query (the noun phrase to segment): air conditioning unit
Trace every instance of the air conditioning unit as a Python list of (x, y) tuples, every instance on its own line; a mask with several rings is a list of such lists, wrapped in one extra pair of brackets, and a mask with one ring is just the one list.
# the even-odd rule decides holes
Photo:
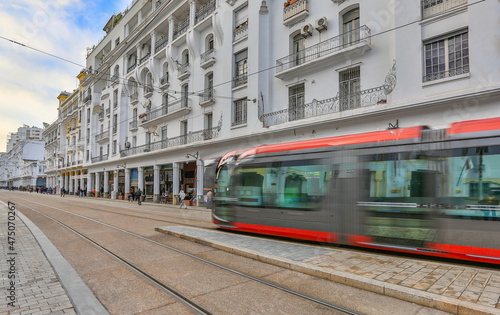
[(131, 146), (130, 142), (125, 142), (125, 148), (130, 148), (130, 144)]
[(321, 19), (316, 20), (315, 25), (316, 30), (320, 31), (326, 29), (327, 29), (327, 18), (325, 17), (319, 18)]
[(305, 25), (301, 28), (301, 32), (302, 36), (306, 37), (312, 35), (312, 26), (311, 24), (307, 24)]

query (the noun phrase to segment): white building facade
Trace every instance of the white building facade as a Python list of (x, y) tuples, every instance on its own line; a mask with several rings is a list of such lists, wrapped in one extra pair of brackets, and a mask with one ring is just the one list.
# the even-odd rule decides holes
[(454, 122), (500, 116), (500, 68), (498, 52), (500, 30), (494, 17), (500, 16), (500, 8), (496, 1), (471, 2), (466, 0), (378, 1), (327, 0), (255, 1), (231, 0), (137, 1), (125, 12), (111, 18), (104, 29), (107, 33), (103, 40), (88, 51), (86, 70), (79, 74), (81, 88), (60, 98), (58, 130), (64, 167), (54, 162), (51, 170), (58, 186), (75, 193), (77, 187), (113, 198), (124, 196), (132, 189), (140, 189), (156, 202), (166, 189), (174, 195), (181, 189), (203, 198), (203, 161), (223, 155), (229, 151), (258, 145), (383, 130), (391, 126), (408, 127), (425, 125), (431, 128), (443, 128)]

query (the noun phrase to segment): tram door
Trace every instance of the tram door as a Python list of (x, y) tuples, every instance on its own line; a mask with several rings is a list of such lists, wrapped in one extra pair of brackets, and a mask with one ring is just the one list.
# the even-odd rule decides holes
[(362, 217), (357, 205), (358, 201), (364, 200), (368, 194), (364, 178), (366, 175), (364, 170), (359, 168), (358, 161), (358, 156), (346, 154), (336, 157), (332, 160), (334, 167), (334, 173), (331, 180), (331, 192), (329, 200), (329, 210), (331, 213), (331, 222), (332, 232), (339, 236), (338, 242), (347, 245), (348, 235), (362, 235)]

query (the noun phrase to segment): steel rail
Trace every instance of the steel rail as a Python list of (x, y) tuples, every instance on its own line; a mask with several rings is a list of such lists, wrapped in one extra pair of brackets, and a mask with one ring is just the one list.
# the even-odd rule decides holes
[(147, 273), (147, 272), (136, 266), (119, 255), (110, 250), (66, 224), (55, 218), (26, 205), (25, 204), (17, 203), (50, 219), (56, 222), (90, 243), (126, 266), (140, 276), (147, 280), (162, 291), (168, 294), (195, 313), (198, 314), (211, 315), (212, 313), (196, 303), (173, 288)]
[[(358, 315), (360, 314), (341, 307), (292, 290), (273, 283), (230, 268), (197, 256), (173, 247), (163, 244), (140, 235), (120, 228), (83, 215), (78, 214), (52, 206), (32, 201), (28, 201), (30, 202), (55, 209), (59, 211), (74, 215), (105, 226), (135, 237), (176, 252), (210, 265), (246, 278), (251, 280), (291, 294), (304, 299), (341, 312), (352, 315)], [(25, 206), (28, 208), (40, 213), (40, 212), (18, 201), (17, 204)], [(59, 222), (58, 220), (46, 215), (52, 219)]]

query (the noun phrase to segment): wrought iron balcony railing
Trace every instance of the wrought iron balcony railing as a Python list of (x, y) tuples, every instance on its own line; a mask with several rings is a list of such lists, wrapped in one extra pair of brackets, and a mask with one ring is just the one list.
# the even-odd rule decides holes
[(127, 72), (128, 73), (129, 73), (136, 68), (136, 67), (137, 66), (135, 62), (134, 64), (128, 67)]
[(365, 25), (359, 28), (332, 38), (307, 48), (303, 50), (279, 59), (276, 62), (276, 72), (278, 73), (293, 68), (339, 51), (362, 42), (371, 43), (371, 30)]
[(218, 126), (208, 129), (202, 130), (195, 132), (191, 132), (186, 135), (182, 135), (177, 137), (166, 139), (151, 143), (123, 150), (120, 151), (121, 157), (134, 155), (144, 153), (155, 151), (168, 148), (175, 147), (187, 144), (210, 139), (217, 137), (221, 127), (220, 124)]
[(212, 47), (212, 49), (210, 49), (200, 55), (200, 63), (203, 63), (209, 60), (213, 57), (215, 51)]
[(247, 84), (248, 80), (248, 76), (247, 73), (243, 73), (245, 74), (242, 74), (233, 78), (233, 88), (234, 88)]
[(168, 36), (162, 36), (157, 42), (156, 40), (155, 47), (155, 53), (157, 53), (162, 49), (168, 44)]
[(135, 129), (137, 129), (138, 123), (139, 122), (136, 119), (132, 120), (129, 124), (129, 128), (130, 130)]
[(174, 27), (173, 34), (173, 39), (175, 39), (186, 32), (189, 26), (190, 17), (187, 15), (186, 19), (178, 23), (177, 26)]
[(141, 118), (141, 122), (145, 122), (168, 114), (176, 111), (183, 108), (187, 108), (189, 106), (190, 100), (188, 97), (183, 97), (173, 102), (166, 104), (162, 104), (162, 106), (148, 112), (147, 112), (145, 116)]
[(374, 106), (378, 104), (384, 104), (387, 102), (386, 85), (343, 96), (342, 97), (338, 95), (335, 97), (318, 101), (319, 100), (314, 100), (310, 103), (304, 104), (295, 104), (294, 108), (289, 108), (270, 113), (264, 114), (261, 118), (265, 126), (269, 126), (276, 125), (291, 121), (319, 116), (364, 107)]
[(149, 53), (148, 53), (143, 57), (140, 59), (139, 64), (141, 64), (148, 60), (151, 55), (150, 51)]
[(195, 17), (195, 23), (197, 23), (201, 21), (211, 14), (211, 13), (215, 11), (216, 5), (216, 1), (214, 0), (210, 0), (210, 1), (203, 5), (198, 9), (196, 10)]
[(100, 133), (95, 136), (95, 140), (96, 142), (99, 141), (109, 138), (109, 130), (105, 131)]
[(104, 154), (96, 157), (92, 157), (92, 163), (94, 163), (108, 160), (108, 154)]

